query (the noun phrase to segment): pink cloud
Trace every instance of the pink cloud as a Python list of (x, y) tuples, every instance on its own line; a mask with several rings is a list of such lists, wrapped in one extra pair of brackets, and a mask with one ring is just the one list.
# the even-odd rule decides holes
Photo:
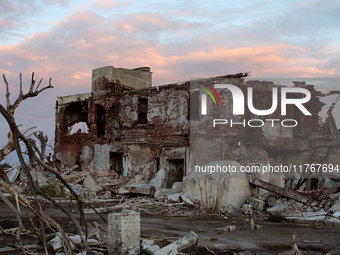
[[(134, 68), (140, 66), (150, 66), (153, 72), (154, 84), (163, 84), (186, 80), (192, 77), (203, 77), (221, 75), (231, 73), (251, 71), (253, 76), (261, 77), (268, 76), (302, 76), (306, 77), (319, 76), (332, 76), (340, 74), (338, 68), (306, 48), (284, 43), (280, 43), (268, 46), (254, 46), (232, 47), (216, 43), (213, 36), (208, 34), (198, 37), (193, 37), (188, 41), (186, 34), (182, 42), (161, 42), (158, 33), (182, 31), (182, 29), (197, 28), (197, 24), (185, 23), (177, 23), (160, 14), (140, 13), (136, 15), (114, 20), (105, 19), (101, 16), (88, 11), (74, 14), (58, 22), (48, 31), (35, 34), (12, 46), (0, 46), (0, 59), (2, 63), (8, 63), (0, 65), (1, 71), (8, 75), (12, 75), (15, 80), (20, 71), (29, 76), (32, 71), (46, 79), (52, 77), (57, 89), (55, 93), (67, 94), (90, 91), (91, 77), (91, 70), (100, 66), (111, 65), (118, 67)], [(155, 25), (158, 32), (154, 31)]]

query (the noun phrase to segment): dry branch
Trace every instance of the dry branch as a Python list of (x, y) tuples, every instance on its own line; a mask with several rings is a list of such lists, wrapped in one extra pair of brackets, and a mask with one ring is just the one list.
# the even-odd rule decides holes
[[(34, 197), (37, 203), (39, 209), (38, 210), (8, 182), (8, 179), (2, 178), (0, 180), (0, 185), (8, 190), (16, 200), (18, 209), (20, 204), (25, 207), (26, 213), (28, 209), (39, 219), (41, 227), (41, 233), (37, 228), (33, 227), (34, 230), (37, 234), (37, 236), (43, 239), (45, 253), (47, 254), (46, 244), (43, 230), (45, 224), (55, 232), (60, 232), (61, 236), (63, 249), (66, 254), (73, 254), (71, 242), (64, 230), (55, 221), (44, 214), (36, 194), (38, 194), (42, 196), (60, 209), (72, 220), (79, 232), (82, 242), (89, 253), (90, 249), (82, 230), (79, 224), (71, 214), (71, 213), (45, 193), (40, 190), (33, 181), (28, 167), (23, 157), (19, 140), (23, 141), (27, 149), (30, 162), (31, 165), (35, 162), (41, 165), (47, 170), (54, 173), (57, 177), (70, 191), (76, 198), (78, 202), (81, 213), (82, 212), (82, 202), (72, 188), (68, 184), (54, 169), (43, 162), (47, 139), (42, 133), (33, 133), (41, 143), (41, 150), (38, 149), (34, 142), (26, 137), (19, 130), (14, 118), (14, 113), (16, 109), (23, 100), (39, 95), (43, 91), (52, 87), (50, 78), (49, 85), (39, 89), (42, 82), (42, 78), (35, 88), (34, 72), (32, 75), (31, 83), (29, 90), (26, 94), (23, 93), (22, 84), (22, 73), (20, 77), (19, 94), (17, 99), (11, 105), (9, 85), (4, 74), (3, 78), (6, 85), (6, 108), (0, 103), (0, 111), (10, 127), (9, 140), (6, 146), (0, 152), (0, 161), (11, 152), (15, 149), (23, 170), (26, 175)], [(20, 216), (20, 212), (14, 208), (10, 202), (8, 205), (15, 213), (18, 219), (19, 225), (17, 232), (17, 238), (23, 254), (26, 254), (20, 239), (22, 229), (23, 228)], [(81, 215), (81, 221), (84, 221), (83, 213)], [(4, 176), (3, 170), (1, 167), (0, 172)], [(6, 198), (2, 197), (7, 204)], [(38, 152), (39, 157), (35, 156)]]
[(23, 246), (21, 239), (21, 233), (24, 228), (23, 225), (19, 211), (16, 210), (16, 209), (8, 200), (3, 194), (0, 190), (0, 196), (2, 200), (6, 203), (11, 210), (12, 210), (16, 217), (19, 225), (17, 229), (16, 240), (17, 238), (18, 243), (23, 254), (26, 254), (25, 248)]
[[(34, 81), (34, 73), (32, 73), (31, 85), (30, 86), (29, 92), (25, 94), (23, 93), (22, 84), (22, 75), (20, 72), (20, 84), (19, 93), (18, 97), (13, 104), (11, 104), (9, 86), (8, 82), (4, 74), (3, 75), (3, 79), (5, 83), (6, 87), (6, 109), (11, 116), (14, 117), (14, 114), (16, 109), (22, 101), (28, 98), (34, 97), (39, 95), (39, 94), (45, 90), (53, 87), (51, 84), (51, 79), (53, 78), (50, 78), (48, 87), (46, 86), (39, 90), (39, 87), (42, 81), (42, 78), (37, 86), (34, 90), (35, 79)], [(6, 145), (1, 149), (0, 150), (0, 161), (2, 160), (9, 154), (15, 150), (15, 146), (13, 142), (13, 136), (10, 131), (8, 135), (8, 141)]]

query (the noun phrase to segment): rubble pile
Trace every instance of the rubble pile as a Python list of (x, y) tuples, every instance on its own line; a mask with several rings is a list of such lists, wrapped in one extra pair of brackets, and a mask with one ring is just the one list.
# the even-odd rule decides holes
[(334, 194), (338, 189), (323, 188), (314, 191), (302, 192), (296, 192), (304, 195), (308, 198), (305, 203), (299, 202), (295, 200), (271, 193), (267, 193), (263, 195), (256, 194), (254, 193), (246, 202), (243, 206), (243, 213), (247, 215), (255, 213), (265, 213), (271, 215), (279, 215), (284, 217), (291, 222), (306, 223), (314, 223), (316, 222), (320, 224), (340, 226), (340, 192)]
[(178, 240), (162, 248), (159, 248), (159, 246), (154, 244), (154, 240), (143, 240), (142, 245), (143, 249), (144, 249), (154, 253), (152, 254), (159, 255), (168, 254), (173, 255), (180, 254), (177, 252), (180, 252), (185, 249), (198, 244), (198, 235), (192, 231), (190, 233)]
[[(105, 213), (120, 212), (124, 210), (131, 210), (139, 212), (143, 214), (152, 215), (182, 216), (193, 217), (198, 214), (198, 206), (191, 202), (189, 198), (180, 195), (176, 200), (166, 199), (162, 201), (159, 201), (149, 197), (138, 197), (126, 199), (121, 199), (118, 205), (108, 206), (96, 208), (96, 211), (100, 213)], [(96, 212), (91, 209), (84, 209), (84, 214), (93, 214)]]

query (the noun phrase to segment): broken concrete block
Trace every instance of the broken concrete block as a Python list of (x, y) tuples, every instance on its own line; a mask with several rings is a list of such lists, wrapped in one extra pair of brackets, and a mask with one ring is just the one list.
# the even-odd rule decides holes
[(236, 226), (228, 226), (226, 227), (228, 232), (231, 232), (236, 231)]
[(284, 212), (280, 213), (281, 216), (288, 217), (302, 217), (303, 213), (302, 215), (302, 212), (292, 211), (287, 211), (289, 212)]
[(253, 193), (252, 196), (253, 197), (265, 202), (267, 201), (269, 197), (269, 193), (264, 194), (262, 195), (255, 193)]
[(296, 208), (301, 208), (305, 205), (303, 203), (297, 202), (296, 201), (293, 203)]
[(267, 202), (267, 206), (269, 207), (273, 207), (273, 206), (277, 205), (277, 199), (273, 198), (275, 197), (270, 197)]
[(176, 191), (176, 193), (182, 192), (183, 186), (184, 186), (183, 182), (175, 182), (172, 186), (172, 190)]
[(194, 203), (186, 196), (184, 195), (180, 195), (180, 200), (182, 200), (186, 205), (191, 207), (195, 207)]
[(328, 211), (333, 204), (333, 201), (328, 201), (324, 206), (324, 210)]
[[(74, 185), (70, 183), (68, 183), (69, 185), (75, 192), (78, 196), (82, 196), (82, 194), (84, 194), (85, 189), (77, 185)], [(69, 194), (70, 194), (69, 190), (67, 189), (66, 188), (66, 193)]]
[(178, 203), (179, 201), (179, 196), (169, 196), (168, 198), (171, 203)]
[(340, 212), (338, 212), (340, 211), (336, 212), (333, 214), (333, 218), (334, 217), (338, 219), (340, 219)]
[(304, 209), (306, 210), (304, 211), (309, 212), (314, 212), (314, 210), (310, 207), (308, 207)]
[(175, 249), (174, 249), (168, 254), (171, 255), (178, 255), (178, 251)]
[(244, 214), (248, 215), (250, 215), (248, 214), (253, 215), (253, 206), (248, 204), (244, 204), (242, 210)]
[(132, 211), (124, 211), (120, 213), (113, 213), (109, 214), (108, 237), (108, 255), (120, 254), (137, 255), (140, 251), (140, 213)]
[(94, 192), (98, 190), (98, 185), (97, 183), (90, 174), (86, 174), (88, 175), (84, 178), (83, 183), (84, 188), (88, 189), (90, 191), (94, 191)]
[(254, 207), (252, 208), (258, 211), (263, 211), (265, 207), (265, 202), (256, 198), (252, 197), (250, 199), (250, 204)]
[(52, 246), (55, 251), (63, 247), (62, 244), (61, 238), (59, 237), (58, 232), (55, 237), (48, 242), (48, 244)]
[(154, 253), (160, 249), (161, 248), (157, 245), (154, 245), (148, 248), (146, 248), (147, 250), (153, 253)]
[[(80, 245), (82, 241), (81, 242), (81, 238), (80, 235), (76, 235), (74, 236), (69, 236), (70, 240), (76, 245)], [(99, 241), (95, 239), (87, 239), (88, 243), (91, 244), (99, 243)]]
[(330, 193), (329, 198), (333, 200), (338, 199), (339, 199), (340, 195), (340, 193), (334, 193), (336, 194), (331, 194)]
[(142, 242), (142, 244), (141, 244), (143, 248), (145, 248), (153, 246), (155, 242), (154, 240), (146, 239), (145, 238)]
[(198, 243), (198, 235), (191, 231), (189, 234), (174, 242), (166, 246), (155, 252), (154, 251), (154, 255), (174, 254), (176, 255), (177, 253), (185, 249), (195, 245)]
[(313, 207), (317, 206), (319, 202), (315, 201), (311, 203), (310, 206)]
[(219, 230), (219, 234), (222, 234), (224, 232), (231, 232), (236, 231), (236, 226), (227, 226), (223, 228), (220, 228), (216, 229)]
[(340, 211), (340, 202), (338, 199), (337, 202), (336, 200), (332, 206), (331, 206), (329, 210), (334, 211), (332, 212)]
[[(17, 165), (17, 166), (12, 167), (5, 170), (6, 176), (7, 174), (8, 179), (11, 183), (15, 182), (20, 174), (21, 169), (21, 165)], [(39, 177), (44, 177), (42, 178), (46, 179), (45, 176), (36, 168), (32, 170), (31, 171), (32, 178), (36, 171), (39, 173)], [(21, 175), (19, 178), (19, 179), (21, 182), (27, 179), (28, 178), (24, 175)], [(38, 177), (36, 175), (35, 178), (32, 180), (36, 181)]]
[(119, 188), (119, 194), (140, 194), (145, 195), (154, 196), (155, 192), (155, 187), (148, 184), (136, 184), (138, 185), (134, 185), (124, 186)]
[(164, 169), (162, 169), (157, 172), (156, 177), (150, 180), (149, 184), (155, 187), (156, 190), (161, 189), (166, 187), (166, 181), (168, 174), (168, 172)]
[(263, 225), (254, 225), (254, 229), (256, 230), (263, 229)]
[(153, 253), (161, 248), (159, 246), (154, 244), (155, 242), (154, 240), (146, 239), (145, 238), (142, 242), (141, 247), (142, 245), (142, 248), (147, 250)]
[(294, 209), (293, 209), (291, 204), (290, 203), (286, 201), (287, 202), (282, 203), (270, 208), (267, 208), (267, 212), (271, 214), (277, 214), (288, 211), (294, 211)]
[(156, 199), (162, 198), (166, 195), (170, 198), (171, 195), (178, 194), (182, 194), (183, 184), (183, 182), (175, 182), (172, 187), (171, 189), (160, 189), (156, 190), (155, 197)]
[[(61, 249), (63, 247), (61, 237), (62, 236), (60, 232), (57, 232), (54, 238), (49, 241), (48, 244), (52, 246), (55, 251)], [(73, 243), (71, 243), (71, 248), (74, 249), (75, 247)], [(70, 238), (72, 241), (71, 237)]]

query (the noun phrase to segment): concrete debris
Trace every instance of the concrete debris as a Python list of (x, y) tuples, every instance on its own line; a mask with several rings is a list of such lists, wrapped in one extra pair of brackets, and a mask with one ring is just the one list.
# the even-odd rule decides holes
[(263, 201), (259, 199), (253, 197), (249, 198), (251, 199), (250, 204), (252, 205), (253, 209), (254, 209), (260, 212), (264, 210), (265, 206), (265, 201)]
[(166, 246), (155, 252), (153, 253), (156, 255), (175, 254), (185, 249), (198, 244), (198, 235), (191, 231), (189, 234), (174, 242)]
[(143, 248), (147, 248), (152, 246), (156, 243), (155, 242), (154, 240), (143, 239), (142, 244), (141, 244)]
[(111, 255), (117, 254), (138, 255), (140, 252), (140, 213), (133, 211), (124, 211), (120, 213), (109, 213), (108, 238), (108, 254)]
[(180, 202), (180, 195), (177, 195), (175, 194), (168, 197), (168, 198), (171, 203), (176, 203)]
[(252, 178), (254, 179), (249, 179), (249, 183), (256, 186), (261, 188), (279, 195), (284, 197), (298, 201), (298, 202), (307, 203), (309, 199), (307, 197), (292, 190), (284, 189), (283, 188), (264, 181), (256, 178)]
[(52, 246), (54, 250), (58, 250), (63, 247), (61, 237), (60, 239), (61, 234), (59, 233), (57, 233), (55, 237), (48, 242), (48, 244)]
[(147, 195), (153, 197), (155, 193), (155, 187), (148, 184), (137, 184), (139, 185), (124, 186), (119, 188), (119, 194), (134, 194)]
[(253, 206), (250, 204), (244, 204), (242, 209), (244, 214), (247, 215), (253, 215)]
[[(62, 236), (60, 232), (56, 233), (55, 237), (48, 242), (49, 245), (52, 246), (55, 251), (60, 249), (63, 247), (61, 238)], [(73, 236), (69, 236), (69, 238), (71, 241), (71, 246), (73, 250), (74, 248), (75, 250), (76, 246), (81, 245), (81, 238), (79, 235), (75, 235)], [(87, 239), (88, 243), (91, 244), (99, 244), (99, 241), (95, 239)]]
[(267, 211), (268, 212), (271, 214), (278, 214), (283, 212), (295, 210), (295, 208), (291, 205), (293, 204), (287, 201), (286, 201), (282, 203), (272, 207), (268, 208)]
[[(78, 235), (74, 235), (76, 236), (71, 236), (69, 237), (73, 244), (78, 245), (82, 244), (81, 243), (81, 237)], [(98, 244), (99, 242), (98, 240), (94, 239), (87, 239), (88, 243), (91, 244)]]
[(142, 242), (141, 247), (142, 245), (142, 248), (147, 250), (153, 253), (160, 249), (161, 248), (157, 245), (155, 245), (155, 241), (154, 240), (150, 240), (144, 239)]
[(334, 213), (333, 216), (334, 217), (340, 219), (340, 211), (338, 211)]
[(5, 171), (6, 174), (10, 182), (13, 183), (17, 178), (20, 172), (21, 166), (22, 165), (18, 165), (18, 166), (13, 167), (6, 170)]
[(216, 230), (220, 231), (218, 233), (220, 234), (224, 232), (232, 232), (236, 231), (236, 226), (227, 226), (223, 228), (219, 228)]
[(160, 247), (158, 245), (154, 245), (145, 249), (147, 249), (147, 250), (153, 253), (154, 253), (159, 250), (160, 250)]
[(179, 199), (181, 200), (179, 201), (183, 201), (186, 205), (191, 207), (195, 207), (195, 205), (188, 197), (184, 195), (180, 195)]
[[(83, 197), (85, 196), (85, 192), (87, 190), (79, 185), (74, 185), (70, 183), (69, 182), (70, 187), (74, 190), (77, 195)], [(68, 193), (66, 194), (70, 194), (69, 190), (65, 191)]]
[(168, 174), (168, 172), (164, 169), (160, 169), (157, 173), (155, 177), (154, 178), (150, 180), (149, 184), (155, 187), (157, 189), (155, 190), (164, 189), (166, 186), (166, 181)]
[[(156, 201), (154, 199), (147, 197), (137, 197), (128, 199), (124, 202), (123, 202), (118, 205), (96, 208), (96, 211), (100, 213), (115, 212), (119, 212), (123, 210), (134, 210), (138, 212), (150, 215), (155, 215), (166, 214), (170, 216), (193, 216), (199, 213), (196, 207), (194, 208), (191, 206), (187, 206), (185, 202), (172, 203)], [(95, 212), (91, 209), (84, 209), (84, 214), (94, 214)]]
[[(278, 196), (279, 192), (275, 192), (278, 194), (268, 193), (262, 196), (255, 193), (246, 201), (242, 208), (243, 213), (247, 215), (250, 213), (267, 213), (273, 215), (279, 215), (284, 217), (291, 222), (304, 223), (315, 223), (325, 225), (340, 226), (340, 193), (332, 194), (332, 192), (337, 192), (338, 188), (325, 188), (306, 192), (300, 192), (290, 191), (283, 194), (284, 197)], [(304, 203), (286, 197), (288, 193), (290, 197), (298, 197), (300, 201), (304, 201)], [(316, 194), (325, 198), (321, 200), (314, 200)], [(293, 193), (303, 195), (303, 197), (294, 195)], [(274, 185), (271, 185), (271, 190), (272, 188)], [(255, 225), (253, 229), (256, 229)]]
[(340, 211), (340, 202), (339, 197), (337, 197), (338, 201), (337, 199), (333, 204), (329, 209), (329, 210), (334, 212), (339, 211)]
[(73, 184), (74, 185), (79, 183), (86, 177), (88, 173), (81, 172), (79, 173), (74, 173), (63, 176), (64, 179), (68, 182)]
[[(157, 190), (155, 194), (156, 199), (157, 198), (161, 198), (165, 196), (165, 195), (169, 197), (170, 196), (174, 194), (181, 193), (182, 193), (183, 187), (183, 182), (175, 182), (172, 186), (172, 188), (170, 189), (158, 189), (155, 187)], [(150, 180), (150, 184), (152, 183)]]

